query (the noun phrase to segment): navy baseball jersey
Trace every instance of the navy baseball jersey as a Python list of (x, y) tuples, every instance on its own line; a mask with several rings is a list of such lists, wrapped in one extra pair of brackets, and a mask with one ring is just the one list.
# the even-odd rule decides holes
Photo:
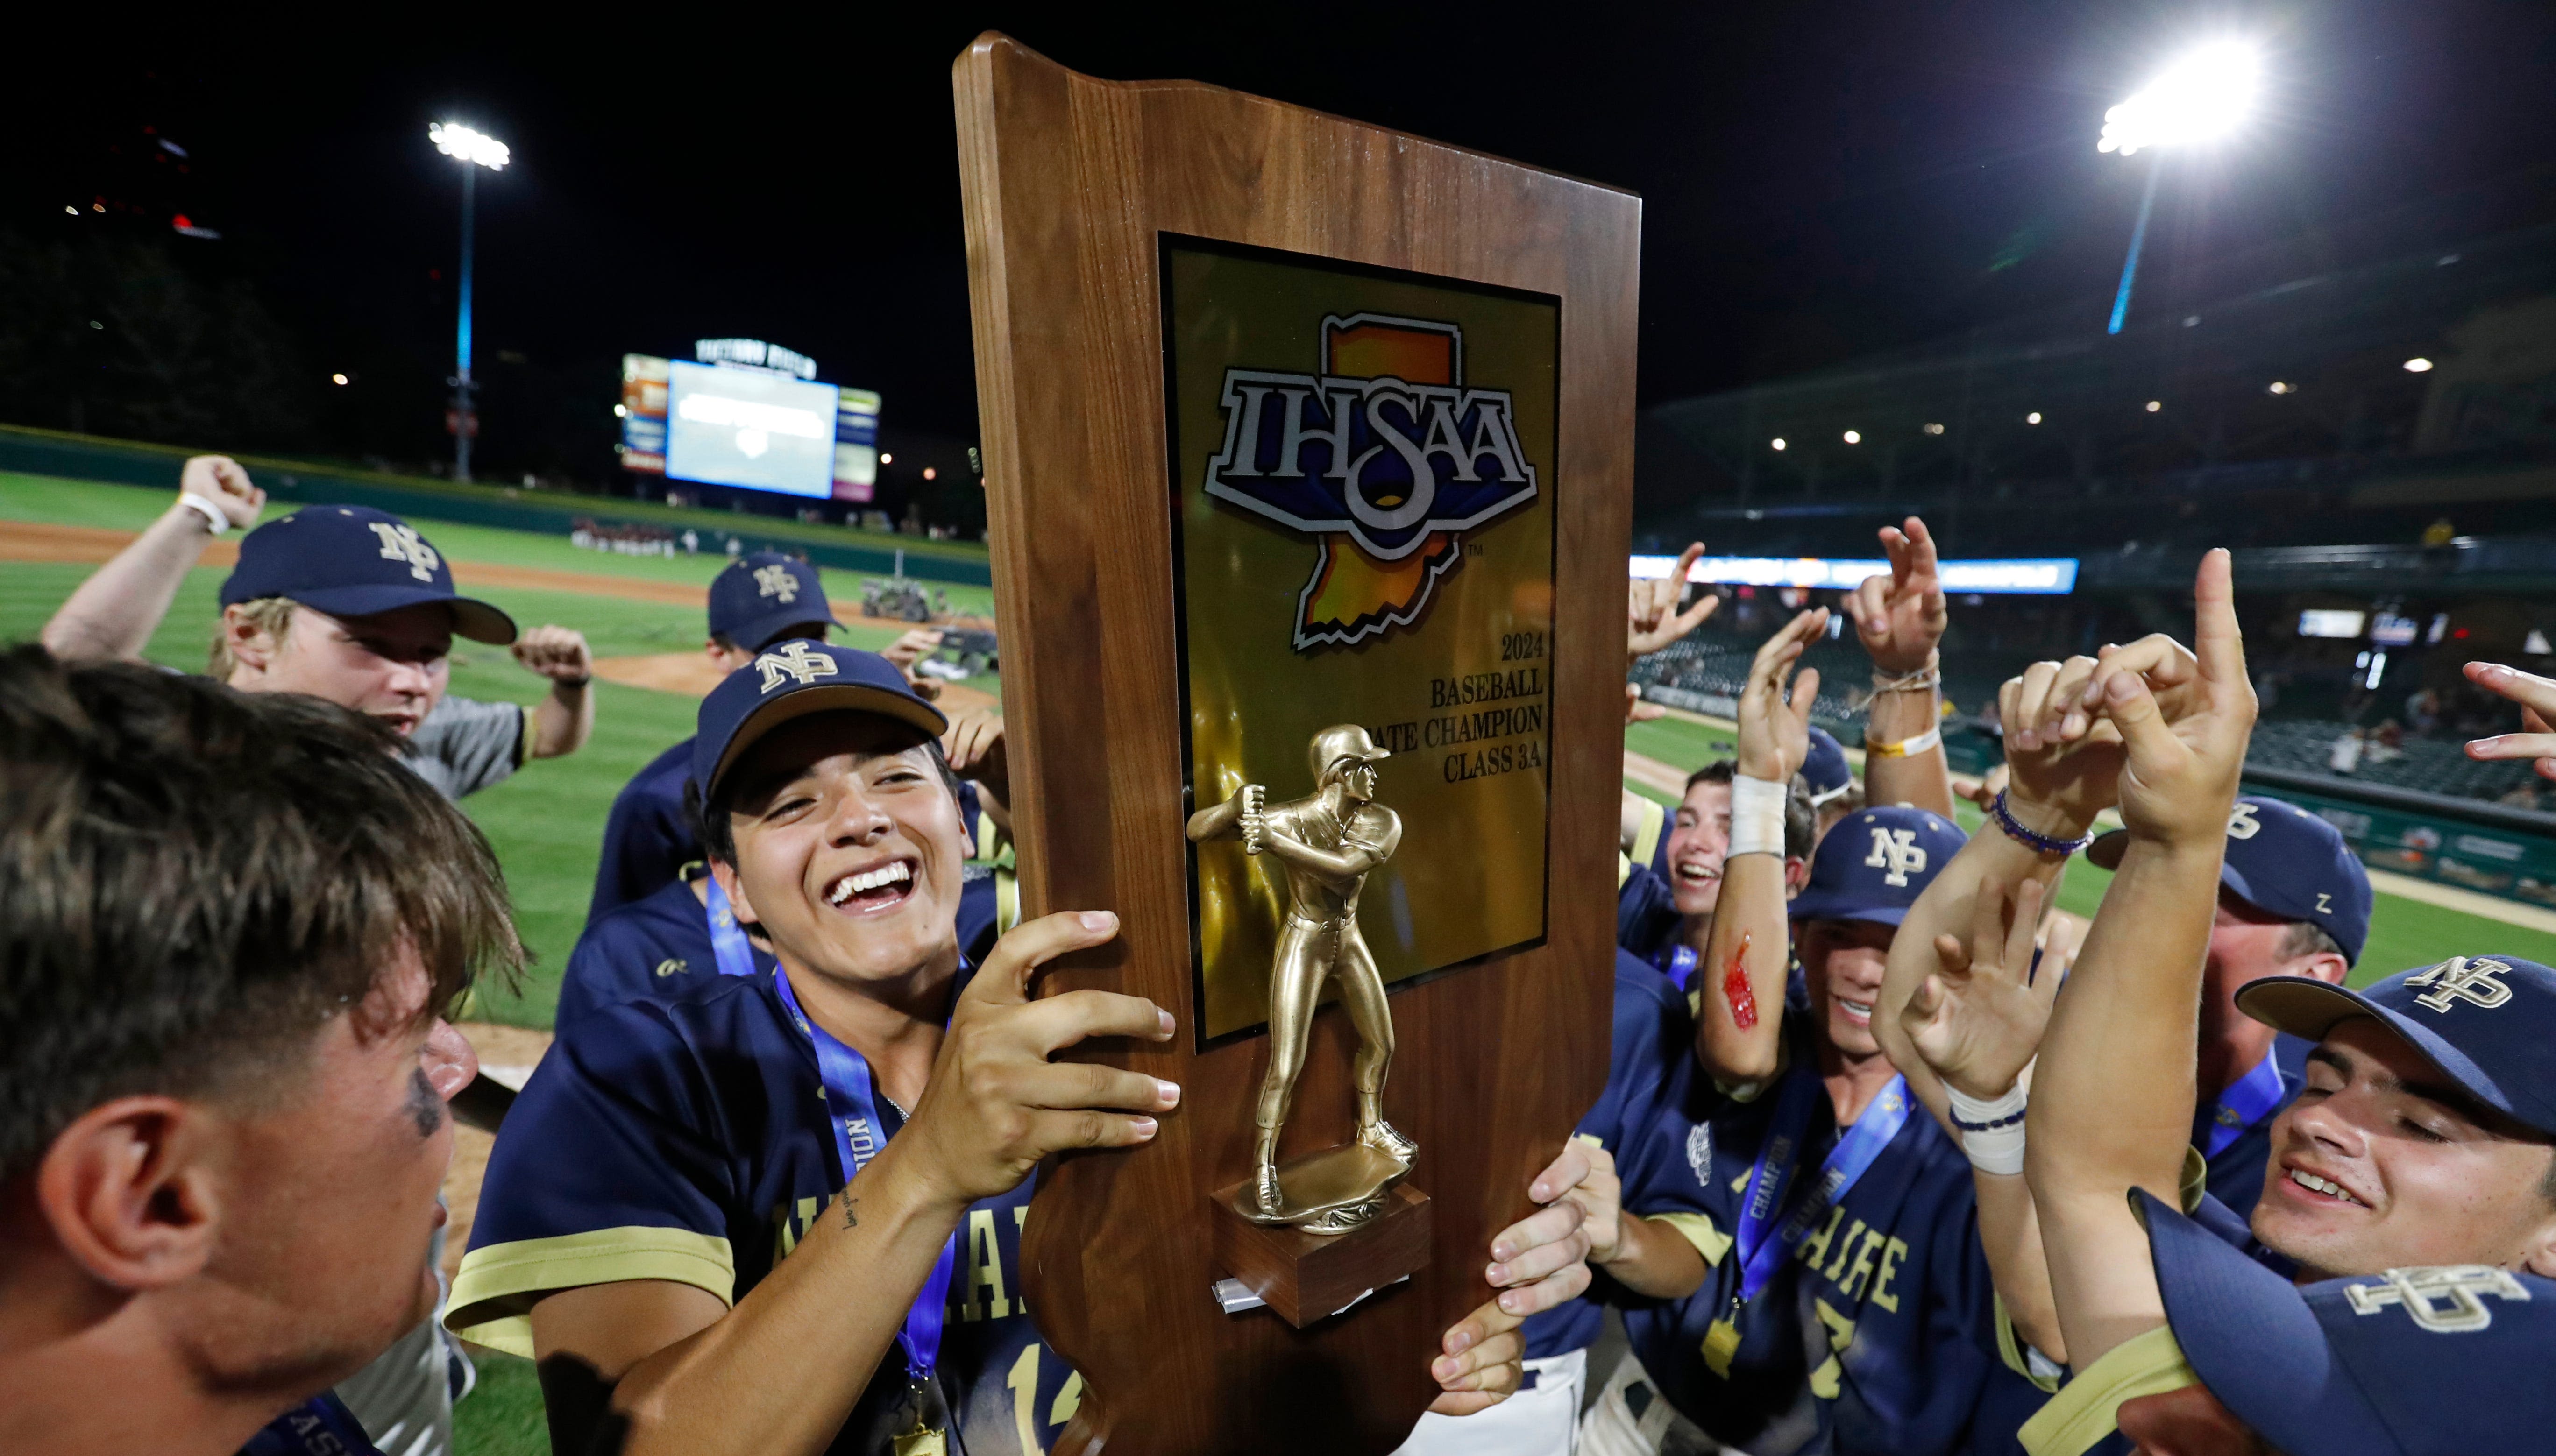
[(704, 857), (699, 838), (685, 807), (685, 789), (691, 770), (695, 742), (689, 736), (643, 767), (617, 794), (608, 812), (588, 917), (593, 922), (612, 910), (644, 899), (674, 880), (684, 865)]
[[(616, 795), (607, 816), (588, 913), (589, 921), (650, 895), (678, 877), (684, 866), (704, 859), (704, 851), (685, 805), (685, 789), (691, 773), (696, 740), (687, 737), (641, 769)], [(983, 812), (975, 784), (961, 780), (958, 787), (959, 813), (979, 855), (990, 855), (996, 832), (990, 816)]]
[(1617, 945), (1643, 961), (1654, 961), (1672, 940), (1682, 922), (1663, 875), (1619, 855), (1618, 928)]
[[(1659, 972), (1632, 955), (1616, 951), (1608, 1079), (1597, 1103), (1579, 1123), (1574, 1134), (1620, 1158), (1626, 1138), (1649, 1124), (1663, 1086), (1679, 1064), (1691, 1057), (1692, 1024), (1685, 1000)], [(1586, 1296), (1528, 1318), (1524, 1327), (1528, 1359), (1539, 1359), (1587, 1347), (1597, 1339), (1603, 1316), (1598, 1297)]]
[[(2261, 1195), (2270, 1150), (2270, 1126), (2280, 1111), (2296, 1099), (2304, 1085), (2305, 1056), (2314, 1043), (2282, 1032), (2275, 1037), (2268, 1070), (2259, 1074), (2267, 1079), (2277, 1074), (2277, 1092), (2267, 1085), (2260, 1100), (2249, 1102), (2234, 1089), (2216, 1102), (2197, 1108), (2192, 1146), (2202, 1150), (2208, 1162), (2208, 1193), (2240, 1220), (2247, 1219)], [(2233, 1134), (2217, 1152), (2210, 1151), (2214, 1136), (2224, 1125), (2233, 1126)]]
[[(814, 1048), (792, 1024), (768, 975), (717, 978), (689, 996), (620, 1002), (565, 1027), (508, 1115), (486, 1170), (469, 1250), (453, 1287), (446, 1324), (466, 1339), (514, 1354), (532, 1354), (528, 1309), (549, 1290), (629, 1279), (666, 1279), (696, 1285), (731, 1305), (750, 1291), (822, 1218), (843, 1183)], [(1034, 1181), (971, 1207), (958, 1227), (939, 1371), (960, 1449), (976, 1456), (1031, 1456), (1050, 1445), (1081, 1402), (1081, 1379), (1040, 1343), (1023, 1300), (1017, 1248)], [(903, 1361), (893, 1345), (830, 1451), (884, 1454), (906, 1384)], [(904, 1120), (884, 1097), (878, 1112), (891, 1140)], [(903, 1306), (911, 1291), (881, 1294)]]
[[(1916, 1107), (1834, 1208), (1815, 1221), (1758, 1294), (1732, 1316), (1742, 1262), (1733, 1240), (1754, 1166), (1781, 1101), (1782, 1077), (1749, 1100), (1720, 1099), (1701, 1072), (1685, 1078), (1626, 1156), (1624, 1208), (1667, 1221), (1696, 1246), (1709, 1267), (1702, 1288), (1684, 1300), (1632, 1302), (1624, 1319), (1636, 1355), (1671, 1403), (1717, 1438), (1760, 1456), (1810, 1452), (1911, 1456), (2014, 1452), (2016, 1429), (2046, 1397), (2004, 1364), (1992, 1279), (1979, 1240), (1970, 1162), (1922, 1107)], [(1818, 1178), (1819, 1161), (1839, 1139), (1830, 1099), (1814, 1095), (1788, 1210)], [(1816, 1035), (1805, 1010), (1787, 1008), (1787, 1075), (1815, 1075)], [(1727, 1316), (1732, 1329), (1717, 1337), (1712, 1328)]]

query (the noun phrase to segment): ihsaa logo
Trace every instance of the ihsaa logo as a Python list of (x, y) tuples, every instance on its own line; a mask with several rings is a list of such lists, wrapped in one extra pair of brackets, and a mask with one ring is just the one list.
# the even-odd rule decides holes
[(1454, 324), (1360, 312), (1324, 318), (1319, 374), (1228, 368), (1219, 401), (1225, 426), (1220, 450), (1207, 463), (1206, 493), (1319, 540), (1321, 552), (1301, 596), (1292, 641), (1296, 650), (1351, 644), (1420, 619), (1437, 581), (1462, 558), (1461, 534), (1530, 503), (1539, 484), (1517, 436), (1511, 393), (1465, 385), (1462, 329)]

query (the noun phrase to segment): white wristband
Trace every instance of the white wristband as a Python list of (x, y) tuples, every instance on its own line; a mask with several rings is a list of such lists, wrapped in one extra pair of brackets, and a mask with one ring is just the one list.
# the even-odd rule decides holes
[(181, 494), (180, 504), (196, 512), (205, 520), (209, 534), (217, 537), (225, 533), (230, 527), (230, 522), (218, 505), (203, 496), (191, 492)]
[(1946, 1084), (1955, 1126), (1960, 1130), (1965, 1153), (1977, 1170), (1995, 1174), (2019, 1175), (2024, 1167), (2026, 1089), (2019, 1083), (2000, 1098), (1984, 1101), (1974, 1099)]
[(1782, 857), (1785, 853), (1785, 812), (1789, 795), (1789, 784), (1735, 775), (1731, 782), (1731, 824), (1728, 855), (1766, 853)]

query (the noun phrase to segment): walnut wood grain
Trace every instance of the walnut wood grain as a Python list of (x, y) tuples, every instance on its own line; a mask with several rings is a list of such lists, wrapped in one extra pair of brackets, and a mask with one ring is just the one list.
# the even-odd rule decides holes
[[(984, 35), (954, 65), (991, 544), (1024, 913), (1107, 907), (1123, 921), (1114, 946), (1057, 963), (1043, 993), (1097, 986), (1146, 996), (1175, 1013), (1185, 1031), (1168, 1046), (1100, 1044), (1073, 1053), (1181, 1082), (1185, 1101), (1146, 1149), (1050, 1160), (1024, 1231), (1023, 1275), (1044, 1337), (1086, 1383), (1064, 1452), (1388, 1452), (1436, 1395), (1427, 1369), (1442, 1331), (1483, 1300), (1489, 1235), (1532, 1209), (1524, 1189), (1601, 1088), (1607, 1064), (1640, 210), (1634, 195), (1419, 138), (1195, 82), (1110, 83), (1073, 73), (1000, 35)], [(1165, 230), (1555, 295), (1562, 299), (1549, 929), (1545, 944), (1394, 993), (1397, 1051), (1387, 1116), (1418, 1141), (1434, 1229), (1429, 1261), (1411, 1279), (1307, 1330), (1217, 1310), (1211, 1192), (1244, 1175), (1265, 1036), (1195, 1052), (1184, 841), (1183, 711), (1177, 676), (1157, 234)], [(1290, 1154), (1349, 1137), (1349, 1030), (1336, 1008), (1319, 1017), (1287, 1141)]]

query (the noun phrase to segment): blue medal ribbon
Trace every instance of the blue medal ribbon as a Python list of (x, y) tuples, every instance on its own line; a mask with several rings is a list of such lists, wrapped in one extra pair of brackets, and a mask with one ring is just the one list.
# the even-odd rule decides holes
[(2261, 1060), (2221, 1095), (2212, 1114), (2203, 1151), (2205, 1158), (2217, 1156), (2246, 1131), (2280, 1106), (2286, 1088), (2274, 1055), (2268, 1050)]
[(1779, 1226), (1775, 1223), (1786, 1201), (1814, 1109), (1827, 1091), (1821, 1078), (1809, 1067), (1795, 1067), (1781, 1085), (1769, 1135), (1755, 1162), (1739, 1216), (1735, 1242), (1741, 1261), (1741, 1277), (1733, 1302), (1734, 1312), (1760, 1292), (1814, 1224), (1843, 1198), (1907, 1123), (1913, 1106), (1904, 1077), (1896, 1076), (1880, 1091), (1858, 1120), (1838, 1139), (1822, 1163), (1820, 1181)]
[[(831, 1130), (846, 1189), (854, 1176), (876, 1155), (885, 1139), (873, 1099), (871, 1071), (865, 1058), (805, 1015), (785, 968), (775, 967), (774, 983), (796, 1026), (809, 1037), (816, 1051)], [(946, 1296), (954, 1270), (956, 1234), (954, 1230), (915, 1300), (898, 1335), (912, 1378), (921, 1386), (931, 1382), (946, 1323)]]
[(381, 1456), (361, 1424), (331, 1392), (325, 1392), (284, 1412), (258, 1431), (241, 1450), (238, 1456)]
[(1681, 992), (1692, 991), (1701, 957), (1692, 946), (1680, 943), (1668, 947), (1661, 958), (1655, 962)]
[[(706, 879), (705, 912), (718, 972), (723, 976), (753, 976), (756, 972), (754, 953), (746, 934), (736, 920), (731, 905), (713, 875)], [(791, 1001), (794, 1016), (798, 1015), (797, 1004)]]

